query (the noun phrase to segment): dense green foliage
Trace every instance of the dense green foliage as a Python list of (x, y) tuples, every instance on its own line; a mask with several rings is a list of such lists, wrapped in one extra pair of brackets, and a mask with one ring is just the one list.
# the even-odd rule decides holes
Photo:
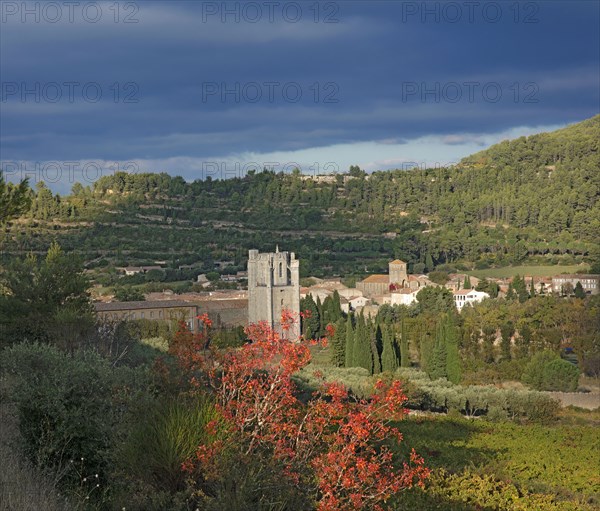
[(124, 411), (140, 391), (149, 385), (144, 370), (116, 366), (108, 360), (90, 351), (76, 352), (72, 357), (52, 346), (37, 344), (18, 344), (3, 351), (2, 368), (3, 375), (10, 375), (16, 379), (16, 386), (12, 398), (16, 403), (19, 415), (19, 427), (23, 438), (25, 453), (35, 465), (54, 471), (65, 487), (82, 485), (83, 477), (89, 478), (89, 484), (84, 484), (86, 491), (100, 493), (105, 491), (96, 489), (96, 485), (106, 486), (113, 461), (110, 452), (119, 439), (114, 427), (122, 420)]
[(577, 390), (580, 372), (576, 366), (566, 360), (560, 359), (555, 353), (548, 351), (544, 351), (535, 354), (526, 365), (522, 376), (522, 380), (533, 388), (539, 390), (554, 391), (573, 392)]

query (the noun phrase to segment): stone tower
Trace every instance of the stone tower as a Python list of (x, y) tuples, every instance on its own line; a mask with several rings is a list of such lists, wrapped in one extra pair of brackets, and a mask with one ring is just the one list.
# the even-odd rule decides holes
[(400, 287), (404, 287), (408, 284), (407, 267), (407, 263), (397, 259), (389, 263), (389, 280), (390, 284), (400, 285)]
[[(282, 336), (291, 340), (297, 339), (300, 334), (300, 300), (299, 261), (295, 257), (295, 253), (279, 252), (278, 247), (275, 253), (261, 253), (257, 250), (250, 250), (248, 264), (248, 323), (255, 323), (262, 321), (267, 321), (273, 330)], [(284, 332), (281, 327), (281, 315), (284, 310), (290, 311), (296, 321), (288, 331)]]

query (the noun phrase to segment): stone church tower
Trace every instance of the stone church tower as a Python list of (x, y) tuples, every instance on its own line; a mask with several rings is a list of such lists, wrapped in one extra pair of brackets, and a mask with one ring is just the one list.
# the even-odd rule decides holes
[[(275, 253), (261, 253), (257, 250), (249, 250), (248, 273), (248, 323), (255, 323), (262, 321), (267, 321), (273, 330), (283, 337), (294, 340), (300, 336), (300, 302), (299, 261), (295, 257), (295, 253), (279, 252), (278, 247)], [(287, 332), (283, 332), (281, 326), (281, 314), (284, 309), (290, 311), (296, 321)]]
[(408, 286), (407, 263), (404, 262), (398, 259), (397, 259), (389, 263), (389, 283), (402, 287)]

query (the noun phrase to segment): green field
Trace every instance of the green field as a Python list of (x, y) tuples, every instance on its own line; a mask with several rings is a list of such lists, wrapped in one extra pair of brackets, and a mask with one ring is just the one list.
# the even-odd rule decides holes
[(424, 458), (427, 466), (432, 469), (432, 477), (425, 491), (415, 489), (401, 496), (397, 509), (403, 509), (412, 506), (416, 509), (442, 509), (455, 511), (488, 510), (588, 510), (597, 509), (600, 489), (599, 441), (595, 424), (598, 416), (596, 411), (585, 415), (584, 424), (577, 424), (576, 413), (565, 411), (566, 417), (553, 426), (509, 424), (442, 416), (411, 418), (400, 424), (407, 446), (414, 447)]
[(550, 277), (564, 273), (575, 273), (588, 271), (587, 265), (555, 265), (553, 266), (515, 266), (471, 271), (467, 273), (478, 278), (502, 278), (511, 277), (516, 275), (525, 276), (543, 276)]

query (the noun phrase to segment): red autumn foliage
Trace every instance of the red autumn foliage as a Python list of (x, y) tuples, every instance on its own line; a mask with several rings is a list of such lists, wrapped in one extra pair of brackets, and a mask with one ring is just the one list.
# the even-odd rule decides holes
[[(319, 511), (331, 511), (349, 509), (379, 509), (394, 494), (415, 484), (422, 485), (429, 472), (415, 451), (400, 467), (393, 455), (390, 444), (402, 442), (402, 435), (392, 422), (403, 418), (405, 397), (398, 380), (389, 385), (378, 382), (372, 399), (357, 401), (351, 400), (346, 389), (339, 384), (327, 383), (305, 404), (296, 397), (297, 389), (292, 376), (310, 362), (310, 351), (306, 342), (293, 342), (281, 338), (264, 322), (247, 327), (247, 335), (252, 342), (239, 349), (221, 352), (207, 349), (208, 326), (196, 336), (181, 330), (177, 332), (171, 351), (180, 359), (181, 366), (195, 372), (193, 382), (201, 393), (209, 390), (214, 396), (222, 417), (229, 426), (231, 435), (207, 445), (199, 446), (196, 457), (187, 461), (183, 468), (192, 474), (201, 472), (203, 480), (227, 476), (218, 472), (218, 458), (224, 452), (237, 452), (240, 458), (268, 456), (283, 466), (282, 476), (309, 492)], [(284, 316), (281, 323), (288, 324), (292, 316)]]

